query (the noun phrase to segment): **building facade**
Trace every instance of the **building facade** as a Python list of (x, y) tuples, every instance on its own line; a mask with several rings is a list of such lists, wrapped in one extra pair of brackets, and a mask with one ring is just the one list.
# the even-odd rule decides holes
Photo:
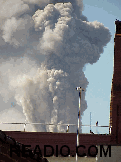
[(112, 83), (111, 94), (110, 111), (110, 125), (112, 126), (111, 135), (111, 142), (118, 144), (121, 144), (121, 21), (115, 21), (116, 27), (116, 32), (114, 40), (114, 63), (113, 76)]

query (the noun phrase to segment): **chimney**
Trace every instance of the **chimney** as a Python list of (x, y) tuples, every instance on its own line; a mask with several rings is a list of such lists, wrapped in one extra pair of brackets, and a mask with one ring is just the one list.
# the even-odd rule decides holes
[(116, 27), (116, 31), (114, 41), (114, 64), (112, 84), (111, 93), (110, 110), (110, 126), (112, 126), (111, 133), (111, 140), (112, 142), (117, 144), (121, 144), (121, 21), (117, 20), (116, 22), (115, 20)]

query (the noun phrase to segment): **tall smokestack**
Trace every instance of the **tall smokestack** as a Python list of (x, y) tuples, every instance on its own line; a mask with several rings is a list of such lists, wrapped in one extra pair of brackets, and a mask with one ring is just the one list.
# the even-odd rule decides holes
[[(1, 78), (0, 83), (0, 93), (2, 96), (4, 101), (7, 102), (13, 96), (16, 100), (16, 104), (20, 105), (23, 108), (23, 112), (28, 122), (35, 123), (42, 123), (65, 124), (63, 123), (77, 124), (78, 116), (78, 94), (74, 87), (80, 86), (84, 88), (85, 90), (82, 95), (81, 108), (81, 118), (83, 113), (87, 108), (87, 103), (85, 100), (85, 95), (88, 82), (83, 71), (83, 67), (88, 63), (92, 64), (98, 61), (102, 52), (103, 54), (103, 49), (111, 39), (110, 30), (101, 23), (96, 21), (89, 23), (87, 17), (82, 14), (83, 8), (83, 0), (22, 0), (9, 0), (1, 2), (0, 12), (0, 47), (0, 74)], [(65, 132), (66, 126), (58, 125), (60, 126), (33, 125), (35, 131), (42, 131)], [(70, 126), (69, 132), (76, 132), (77, 127)], [(81, 127), (79, 132), (82, 132)]]
[(110, 112), (110, 126), (112, 126), (111, 135), (112, 133), (112, 141), (117, 143), (121, 143), (121, 112), (121, 21), (117, 20), (116, 22), (115, 20), (116, 27), (116, 31), (114, 41), (114, 67), (112, 83), (111, 95)]

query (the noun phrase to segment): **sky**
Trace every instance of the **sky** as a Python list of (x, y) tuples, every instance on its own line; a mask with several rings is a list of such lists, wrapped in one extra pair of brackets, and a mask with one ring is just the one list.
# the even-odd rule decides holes
[[(111, 39), (106, 40), (106, 34), (108, 38), (108, 30), (105, 31), (101, 25), (100, 27), (104, 33), (104, 43), (103, 41), (103, 37), (101, 37), (103, 49), (99, 43), (100, 51), (100, 55), (95, 52), (96, 57), (91, 58), (87, 56), (83, 60), (83, 55), (77, 57), (76, 64), (79, 65), (78, 60), (82, 63), (77, 68), (74, 63), (64, 52), (72, 52), (68, 49), (61, 51), (62, 47), (65, 47), (63, 43), (59, 43), (63, 41), (69, 45), (71, 44), (67, 43), (71, 40), (73, 33), (73, 28), (70, 27), (69, 31), (72, 35), (66, 35), (66, 26), (65, 26), (61, 36), (57, 38), (58, 25), (54, 33), (47, 28), (44, 32), (44, 19), (47, 21), (46, 26), (50, 25), (51, 28), (54, 28), (53, 24), (58, 22), (46, 16), (46, 12), (51, 9), (46, 7), (45, 14), (41, 15), (41, 11), (35, 14), (38, 5), (41, 9), (47, 6), (46, 1), (39, 5), (38, 1), (36, 0), (35, 7), (32, 7), (33, 3), (29, 4), (28, 0), (24, 0), (25, 5), (24, 6), (21, 1), (22, 11), (17, 11), (14, 13), (11, 12), (7, 15), (3, 13), (2, 17), (0, 22), (4, 22), (3, 26), (1, 25), (2, 32), (1, 47), (1, 61), (2, 65), (0, 66), (1, 78), (1, 95), (0, 100), (1, 104), (0, 113), (0, 122), (24, 122), (26, 118), (31, 122), (66, 123), (69, 121), (71, 123), (77, 123), (78, 109), (78, 92), (72, 90), (64, 91), (67, 87), (64, 87), (63, 82), (69, 84), (65, 85), (74, 88), (74, 86), (82, 86), (85, 90), (82, 94), (82, 101), (81, 110), (82, 119), (81, 124), (86, 125), (90, 125), (90, 111), (91, 113), (91, 125), (95, 125), (97, 120), (99, 125), (109, 125), (110, 99), (112, 78), (113, 74), (114, 39), (115, 31), (115, 21), (116, 19), (120, 20), (119, 14), (121, 3), (117, 0), (104, 0), (106, 1), (98, 0), (91, 1), (87, 0), (83, 0), (83, 12), (80, 6), (83, 16), (80, 18), (86, 21), (86, 18), (90, 22), (98, 21), (108, 28), (111, 33)], [(25, 127), (27, 131), (63, 131), (65, 127), (58, 128), (54, 127), (47, 128), (43, 127), (34, 127), (30, 126)], [(24, 126), (14, 125), (1, 125), (1, 130), (23, 130)], [(107, 133), (109, 132), (108, 128), (98, 128), (98, 133)], [(62, 16), (61, 8), (59, 8), (53, 12), (55, 17), (59, 15), (58, 14)], [(89, 133), (90, 127), (82, 127), (82, 133)], [(64, 117), (65, 112), (59, 112), (59, 106), (63, 111), (65, 107), (61, 106), (64, 101), (66, 108), (66, 114)], [(64, 16), (73, 15), (71, 12), (71, 4), (66, 8), (70, 8), (69, 12), (64, 14)], [(74, 66), (65, 67), (64, 62), (60, 63), (61, 59), (66, 61), (66, 64)], [(73, 17), (70, 22), (72, 27), (75, 27), (73, 19), (78, 19)], [(55, 70), (55, 76), (51, 70), (54, 66)], [(73, 77), (72, 72), (75, 71), (79, 71)], [(54, 90), (55, 79), (56, 81), (57, 90)], [(92, 127), (92, 130), (95, 134), (97, 129)], [(85, 41), (80, 43), (88, 45), (84, 36)], [(79, 76), (81, 72), (81, 80), (79, 85)], [(34, 110), (34, 104), (42, 106), (38, 106)], [(39, 94), (42, 99), (40, 104), (39, 100)], [(62, 20), (66, 24), (68, 23), (66, 19)], [(93, 33), (90, 32), (90, 37), (93, 38)], [(34, 26), (32, 18), (30, 18), (34, 15)], [(26, 21), (30, 22), (28, 26), (26, 26)], [(7, 10), (7, 5), (2, 3)], [(48, 37), (48, 33), (51, 33), (51, 37)], [(75, 82), (73, 85), (73, 78), (75, 78)], [(32, 94), (35, 89), (37, 93)], [(53, 21), (48, 22), (49, 18)], [(79, 21), (75, 22), (78, 26)], [(75, 13), (79, 16), (77, 10)], [(48, 77), (48, 86), (46, 83)], [(48, 115), (51, 111), (51, 117)], [(6, 27), (10, 25), (10, 29)], [(40, 57), (39, 53), (43, 53)], [(76, 107), (75, 111), (72, 107)], [(75, 128), (71, 130), (73, 133)], [(85, 47), (84, 52), (87, 51)], [(39, 67), (41, 63), (43, 66)], [(51, 47), (49, 46), (51, 41)], [(45, 62), (45, 56), (47, 57)], [(39, 86), (41, 83), (41, 89)], [(53, 98), (53, 104), (51, 101)], [(24, 16), (25, 12), (27, 15)], [(94, 45), (95, 50), (97, 49)], [(98, 35), (98, 30), (96, 34)], [(61, 57), (62, 51), (63, 55)], [(71, 73), (69, 70), (70, 67)], [(84, 71), (85, 77), (83, 74)], [(42, 114), (40, 111), (41, 108)]]
[[(90, 123), (90, 111), (91, 113), (91, 125), (95, 125), (96, 121), (98, 121), (98, 124), (104, 126), (102, 125), (108, 126), (109, 124), (110, 103), (111, 88), (113, 73), (113, 69), (114, 49), (114, 39), (116, 30), (115, 21), (116, 19), (120, 21), (121, 20), (120, 15), (121, 3), (119, 0), (113, 1), (115, 0), (107, 0), (103, 1), (99, 0), (99, 1), (94, 0), (92, 1), (84, 0), (83, 2), (85, 7), (84, 8), (83, 14), (87, 16), (89, 21), (92, 21), (97, 20), (102, 23), (107, 27), (108, 27), (111, 32), (112, 36), (110, 41), (104, 49), (104, 51), (100, 58), (95, 64), (91, 65), (87, 65), (84, 70), (85, 75), (88, 79), (89, 83), (86, 94), (86, 99), (88, 104), (88, 108), (84, 113), (84, 115), (82, 119), (84, 125)], [(108, 128), (98, 128), (98, 132), (101, 133), (109, 133), (109, 132)], [(81, 132), (85, 133), (90, 128), (86, 128)], [(96, 132), (96, 128), (92, 127), (93, 132)]]

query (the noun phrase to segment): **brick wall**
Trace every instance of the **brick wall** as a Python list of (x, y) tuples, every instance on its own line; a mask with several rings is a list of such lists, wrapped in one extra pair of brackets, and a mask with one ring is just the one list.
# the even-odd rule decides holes
[(112, 143), (121, 144), (121, 21), (117, 21), (115, 22), (116, 26), (116, 32), (114, 42), (115, 42), (114, 51), (114, 66), (112, 88), (111, 98), (110, 115), (110, 122), (112, 126), (112, 135), (111, 139)]
[[(44, 155), (44, 145), (51, 145), (56, 151), (56, 145), (58, 145), (58, 155), (60, 155), (60, 149), (63, 145), (67, 145), (70, 149), (70, 154), (71, 156), (76, 154), (76, 143), (77, 139), (76, 133), (58, 133), (40, 132), (29, 132), (11, 131), (4, 131), (6, 134), (12, 137), (17, 141), (24, 144), (25, 145), (31, 145), (31, 149), (34, 150), (36, 145), (40, 145), (39, 146), (42, 152), (42, 155)], [(91, 145), (104, 144), (110, 144), (111, 136), (112, 135), (107, 135), (89, 134), (80, 134), (79, 138), (79, 143), (80, 145), (84, 145), (87, 148), (80, 148), (79, 151), (82, 155), (83, 154), (83, 150), (85, 152), (88, 157), (88, 149)], [(90, 149), (91, 153), (95, 152), (95, 148)], [(51, 149), (46, 149), (48, 150), (47, 154), (51, 153)], [(63, 153), (67, 153), (66, 152), (67, 148), (63, 149)], [(56, 156), (56, 154), (54, 151), (54, 155)]]

